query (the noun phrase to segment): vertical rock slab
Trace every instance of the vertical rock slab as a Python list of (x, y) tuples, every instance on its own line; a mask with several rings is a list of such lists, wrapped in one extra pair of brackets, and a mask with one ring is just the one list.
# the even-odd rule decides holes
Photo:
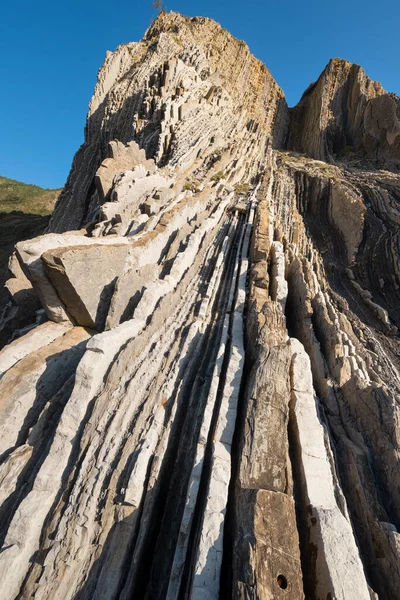
[(353, 532), (346, 505), (333, 469), (332, 457), (327, 436), (318, 414), (312, 379), (311, 366), (309, 358), (300, 342), (292, 337), (291, 342), (293, 357), (291, 372), (292, 390), (292, 417), (294, 430), (295, 463), (303, 507), (302, 520), (307, 522), (307, 533), (308, 547), (304, 549), (308, 584), (317, 598), (335, 598), (339, 600), (370, 600), (370, 593), (365, 577), (363, 566)]
[(287, 428), (289, 419), (290, 387), (288, 377), (290, 365), (290, 349), (283, 339), (281, 344), (262, 349), (252, 371), (245, 394), (247, 402), (243, 433), (241, 437), (238, 488), (235, 504), (235, 519), (233, 573), (234, 597), (269, 599), (283, 597), (284, 590), (288, 598), (299, 599), (303, 597), (303, 587), (300, 557), (299, 539), (297, 531)]
[(330, 187), (329, 205), (330, 217), (335, 225), (341, 233), (346, 247), (348, 262), (353, 262), (360, 243), (363, 237), (364, 224), (365, 214), (367, 210), (359, 191), (350, 186), (345, 186), (343, 183), (333, 182)]
[(271, 294), (272, 300), (278, 302), (281, 307), (283, 313), (284, 313), (286, 304), (288, 289), (288, 285), (285, 276), (285, 260), (283, 246), (281, 242), (275, 241), (271, 244), (272, 264), (271, 275), (272, 282), (271, 289)]
[(293, 487), (291, 472), (287, 431), (289, 416), (290, 389), (288, 378), (291, 356), (289, 347), (284, 343), (280, 346), (273, 346), (261, 351), (259, 359), (252, 371), (246, 392), (247, 404), (243, 438), (241, 443), (239, 476), (240, 486), (243, 488), (276, 490), (283, 493), (292, 493)]
[(284, 493), (258, 489), (244, 489), (238, 494), (236, 514), (238, 524), (237, 528), (234, 561), (237, 572), (237, 577), (235, 582), (234, 597), (241, 600), (277, 600), (281, 598), (292, 600), (298, 600), (303, 597), (303, 589), (300, 571), (300, 559), (298, 542), (295, 533), (297, 529), (293, 498)]
[[(244, 405), (238, 454), (239, 460), (234, 503), (233, 560), (233, 598), (273, 599), (286, 597), (298, 600), (303, 598), (303, 586), (293, 491), (293, 484), (289, 454), (288, 428), (290, 396), (290, 384), (289, 375), (291, 355), (283, 310), (286, 301), (287, 285), (284, 275), (285, 262), (282, 243), (273, 241), (271, 254), (269, 253), (271, 237), (267, 196), (270, 182), (266, 179), (258, 194), (261, 198), (256, 215), (252, 249), (253, 262), (250, 277), (251, 282), (247, 328), (247, 343), (251, 368), (244, 393)], [(269, 254), (272, 265), (273, 284), (271, 288), (274, 300), (268, 297), (269, 280), (267, 259)]]

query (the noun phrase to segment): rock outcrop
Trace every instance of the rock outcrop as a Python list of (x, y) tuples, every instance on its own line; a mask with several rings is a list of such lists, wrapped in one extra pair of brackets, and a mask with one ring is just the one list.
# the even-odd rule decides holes
[(45, 235), (17, 244), (11, 264), (10, 293), (25, 293), (42, 303), (41, 321), (33, 323), (0, 352), (0, 483), (0, 597), (44, 600), (210, 599), (263, 599), (358, 600), (400, 598), (400, 340), (400, 197), (398, 99), (367, 78), (361, 68), (336, 58), (290, 112), (282, 92), (265, 67), (237, 40), (211, 20), (161, 13), (140, 42), (123, 45), (106, 56), (90, 106), (85, 137)]
[(398, 97), (385, 91), (381, 84), (369, 79), (361, 67), (341, 59), (332, 59), (317, 81), (309, 86), (298, 105), (291, 110), (291, 118), (288, 147), (294, 150), (305, 153), (313, 158), (329, 161), (336, 155), (358, 152), (364, 158), (371, 158), (382, 166), (394, 166), (400, 169), (400, 101)]
[[(132, 169), (137, 163), (139, 155), (129, 157), (130, 151), (109, 151), (108, 144), (114, 140), (124, 144), (136, 141), (145, 152), (148, 158), (154, 158), (159, 163), (177, 167), (180, 174), (192, 166), (200, 154), (209, 154), (212, 161), (213, 150), (229, 148), (231, 164), (237, 160), (238, 179), (249, 174), (255, 175), (262, 164), (263, 151), (268, 139), (277, 147), (283, 144), (288, 118), (288, 109), (282, 92), (264, 65), (253, 57), (245, 43), (237, 40), (213, 21), (203, 18), (188, 19), (176, 13), (162, 13), (149, 29), (141, 42), (122, 45), (113, 53), (109, 53), (98, 75), (98, 82), (89, 108), (84, 143), (76, 154), (68, 181), (57, 203), (50, 226), (51, 231), (61, 232), (82, 227), (94, 218), (104, 197), (103, 184), (106, 170), (108, 179), (114, 173), (123, 173), (130, 161)], [(119, 161), (121, 165), (110, 168), (107, 162), (110, 158)], [(241, 147), (246, 147), (246, 156), (241, 153)], [(109, 182), (105, 189), (109, 194)]]

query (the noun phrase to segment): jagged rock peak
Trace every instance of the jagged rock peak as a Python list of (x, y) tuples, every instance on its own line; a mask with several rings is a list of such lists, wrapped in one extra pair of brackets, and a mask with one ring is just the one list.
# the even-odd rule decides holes
[(200, 154), (212, 153), (215, 148), (231, 145), (232, 151), (236, 138), (238, 147), (245, 138), (250, 152), (265, 148), (268, 138), (275, 147), (283, 146), (287, 130), (288, 110), (283, 93), (265, 66), (251, 54), (246, 44), (238, 40), (211, 19), (185, 17), (177, 13), (161, 13), (148, 30), (141, 42), (121, 45), (114, 53), (109, 53), (99, 73), (87, 120), (84, 143), (76, 154), (66, 186), (55, 209), (50, 226), (51, 231), (58, 232), (80, 227), (92, 218), (99, 204), (93, 182), (97, 168), (108, 155), (107, 144), (114, 139), (126, 143), (135, 140), (158, 165), (167, 163), (182, 169)]
[(288, 148), (305, 153), (314, 158), (329, 161), (342, 153), (359, 152), (362, 158), (378, 160), (382, 166), (400, 168), (399, 158), (400, 150), (400, 98), (385, 91), (381, 84), (370, 79), (361, 67), (342, 59), (337, 58), (330, 61), (316, 82), (312, 83), (303, 95), (300, 101), (291, 111)]
[(89, 106), (84, 143), (76, 154), (68, 180), (56, 206), (50, 226), (51, 231), (60, 232), (81, 227), (94, 218), (99, 208), (99, 201), (94, 183), (95, 173), (101, 162), (109, 156), (108, 143), (115, 139), (125, 144), (135, 140), (158, 165), (169, 163), (172, 167), (189, 165), (193, 155), (204, 154), (237, 138), (240, 144), (244, 130), (248, 131), (248, 144), (257, 151), (269, 141), (276, 148), (286, 147), (329, 162), (342, 152), (356, 152), (390, 169), (399, 167), (397, 159), (400, 141), (399, 98), (385, 92), (380, 84), (370, 80), (361, 68), (341, 59), (332, 59), (317, 82), (309, 87), (299, 104), (289, 112), (283, 93), (266, 67), (251, 54), (246, 44), (238, 40), (213, 20), (201, 17), (188, 18), (176, 13), (162, 12), (148, 30), (141, 42), (120, 45), (114, 53), (108, 52), (104, 64), (99, 72), (94, 94)]

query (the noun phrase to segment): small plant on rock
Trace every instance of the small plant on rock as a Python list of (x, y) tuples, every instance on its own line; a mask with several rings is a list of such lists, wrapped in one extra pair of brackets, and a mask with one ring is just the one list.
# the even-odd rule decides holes
[(244, 183), (245, 184), (236, 184), (234, 188), (237, 193), (242, 194), (247, 193), (249, 190), (249, 185)]
[(186, 181), (183, 187), (184, 192), (185, 191), (190, 191), (194, 193), (200, 192), (199, 191), (199, 190), (194, 182), (190, 181)]
[(354, 155), (354, 150), (353, 146), (349, 145), (346, 145), (340, 152), (338, 155), (339, 158), (343, 158), (350, 157)]
[(211, 177), (211, 181), (218, 182), (223, 179), (225, 178), (225, 176), (224, 172), (220, 171), (217, 172)]

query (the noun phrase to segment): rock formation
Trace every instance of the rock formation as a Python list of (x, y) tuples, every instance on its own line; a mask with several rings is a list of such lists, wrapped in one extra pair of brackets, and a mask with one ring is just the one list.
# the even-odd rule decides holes
[[(15, 244), (19, 241), (41, 235), (46, 229), (57, 198), (61, 190), (44, 189), (34, 185), (26, 184), (0, 176), (0, 324), (0, 349), (6, 344), (16, 330), (30, 325), (32, 315), (35, 310), (44, 312), (39, 301), (28, 281), (17, 281), (15, 276), (10, 279), (10, 273), (14, 274), (15, 269), (20, 270), (16, 260), (10, 260)], [(15, 301), (10, 302), (10, 292)]]
[(139, 43), (125, 44), (106, 56), (90, 105), (84, 143), (75, 156), (71, 172), (45, 235), (16, 244), (9, 293), (27, 289), (39, 299), (48, 319), (20, 332), (0, 353), (1, 425), (0, 482), (0, 587), (3, 600), (36, 598), (41, 600), (212, 599), (220, 598), (261, 599), (359, 600), (400, 598), (400, 359), (399, 350), (400, 302), (400, 99), (386, 92), (357, 66), (335, 58), (294, 109), (288, 109), (282, 92), (266, 68), (237, 40), (212, 20), (162, 12)]
[(400, 144), (400, 99), (393, 94), (388, 94), (379, 83), (369, 79), (361, 67), (341, 59), (332, 59), (317, 81), (309, 86), (298, 105), (291, 112), (291, 125), (289, 135), (289, 147), (321, 160), (331, 160), (333, 156), (341, 152), (361, 151), (364, 158), (372, 158), (375, 162), (374, 166), (388, 164), (399, 168)]

